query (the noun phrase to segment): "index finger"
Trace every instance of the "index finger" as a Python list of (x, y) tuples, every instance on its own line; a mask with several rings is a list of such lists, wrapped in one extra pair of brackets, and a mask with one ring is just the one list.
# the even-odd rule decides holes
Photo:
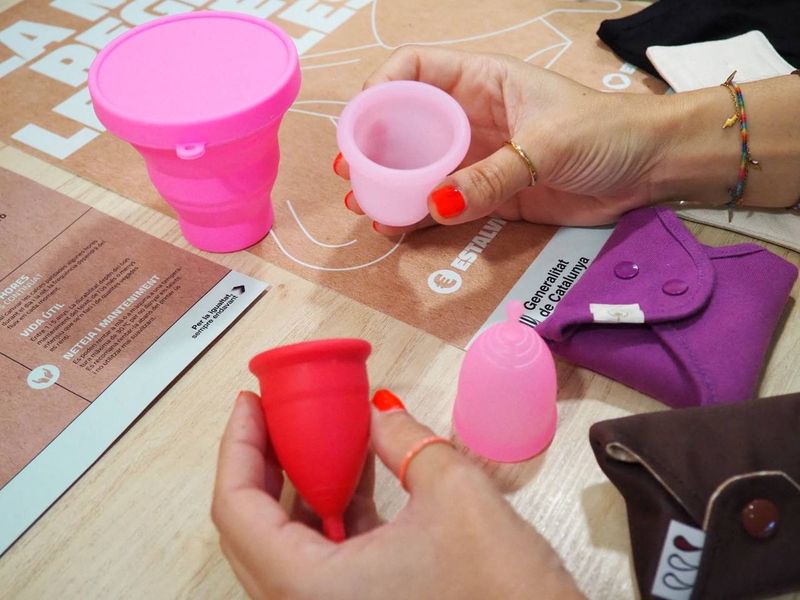
[(409, 414), (400, 400), (388, 390), (378, 390), (373, 398), (372, 402), (376, 409), (372, 411), (371, 439), (376, 455), (399, 480), (405, 474), (405, 481), (401, 481), (412, 496), (416, 494), (420, 497), (434, 497), (445, 472), (465, 465), (465, 460), (449, 443), (420, 445), (427, 440), (448, 441), (436, 434)]
[(366, 79), (363, 89), (385, 82), (401, 80), (412, 80), (428, 83), (446, 91), (450, 90), (456, 85), (463, 74), (463, 62), (469, 54), (458, 50), (436, 47), (408, 45), (396, 49), (387, 61), (383, 64)]

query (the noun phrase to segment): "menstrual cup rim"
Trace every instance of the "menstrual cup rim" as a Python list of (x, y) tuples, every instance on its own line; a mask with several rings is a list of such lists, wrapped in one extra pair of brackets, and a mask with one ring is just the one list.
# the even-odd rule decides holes
[(372, 346), (365, 340), (357, 338), (332, 338), (334, 339), (314, 340), (306, 341), (270, 349), (256, 355), (249, 361), (249, 370), (258, 377), (264, 369), (270, 367), (278, 367), (294, 363), (299, 363), (318, 358), (319, 352), (324, 354), (335, 351), (335, 356), (343, 356), (365, 360), (371, 354)]
[[(88, 86), (93, 106), (99, 120), (113, 134), (131, 144), (158, 149), (174, 149), (176, 145), (201, 143), (207, 145), (225, 143), (249, 135), (283, 115), (293, 103), (299, 93), (300, 83), (299, 59), (296, 47), (287, 33), (270, 21), (245, 14), (228, 11), (203, 10), (164, 16), (135, 27), (115, 38), (100, 50), (90, 66), (88, 77)], [(250, 104), (238, 106), (234, 112), (221, 113), (210, 118), (184, 121), (178, 120), (163, 121), (131, 117), (114, 105), (107, 95), (102, 92), (98, 78), (104, 62), (119, 46), (131, 38), (151, 29), (178, 21), (202, 18), (231, 19), (245, 21), (268, 30), (282, 42), (287, 51), (288, 58), (285, 70), (275, 82), (271, 90), (262, 97)], [(207, 136), (214, 139), (198, 139), (193, 133), (183, 140), (184, 135), (175, 132), (186, 129), (214, 128), (214, 123), (240, 118), (272, 101), (283, 93), (288, 99), (257, 127), (230, 127), (233, 131), (227, 136)], [(148, 130), (145, 134), (131, 134), (132, 129)], [(180, 138), (168, 141), (154, 141), (160, 138)]]
[[(451, 95), (437, 87), (426, 83), (412, 80), (398, 80), (377, 84), (361, 92), (351, 99), (340, 115), (337, 127), (337, 143), (343, 155), (354, 170), (361, 170), (364, 174), (377, 178), (388, 178), (403, 181), (409, 177), (423, 177), (435, 175), (441, 172), (450, 173), (460, 164), (467, 152), (471, 139), (471, 129), (468, 118), (463, 108)], [(439, 159), (422, 167), (411, 169), (396, 169), (382, 165), (372, 160), (362, 152), (355, 140), (353, 129), (362, 104), (369, 101), (375, 96), (385, 94), (393, 88), (423, 92), (429, 98), (434, 98), (443, 107), (453, 128), (456, 138), (448, 151)]]

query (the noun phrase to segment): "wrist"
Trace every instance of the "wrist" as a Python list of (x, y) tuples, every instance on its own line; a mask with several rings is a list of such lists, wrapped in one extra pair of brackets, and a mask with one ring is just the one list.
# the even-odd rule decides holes
[(738, 127), (723, 130), (722, 123), (735, 112), (726, 89), (719, 87), (661, 97), (659, 110), (648, 130), (658, 148), (654, 167), (650, 174), (648, 186), (653, 202), (677, 201), (715, 206), (725, 205), (730, 199), (728, 191), (736, 183), (741, 149)]
[[(644, 124), (654, 141), (662, 140), (655, 166), (650, 173), (647, 188), (653, 202), (676, 201), (716, 206), (725, 205), (730, 199), (730, 189), (737, 184), (742, 148), (741, 126), (738, 122), (726, 129), (721, 125), (736, 112), (729, 93), (722, 85), (711, 88), (664, 97), (660, 112), (652, 125)], [(788, 207), (797, 202), (800, 195), (800, 171), (797, 167), (797, 160), (800, 155), (800, 124), (793, 104), (786, 101), (800, 95), (800, 82), (796, 76), (787, 76), (742, 85), (747, 121), (747, 128), (750, 156), (761, 164), (761, 169), (749, 168), (741, 204), (745, 206)]]

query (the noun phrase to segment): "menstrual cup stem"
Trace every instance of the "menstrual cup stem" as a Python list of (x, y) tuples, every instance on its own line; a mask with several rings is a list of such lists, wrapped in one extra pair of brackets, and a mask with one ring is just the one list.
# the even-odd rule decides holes
[(505, 342), (511, 344), (517, 343), (525, 336), (524, 331), (524, 327), (520, 328), (520, 319), (524, 311), (524, 306), (520, 301), (512, 300), (507, 303), (506, 310), (507, 317), (505, 321), (498, 325), (500, 338)]
[(507, 317), (507, 322), (511, 323), (516, 325), (524, 312), (524, 308), (523, 303), (517, 300), (512, 300), (507, 303), (506, 309)]
[(324, 535), (329, 539), (337, 543), (343, 542), (346, 538), (346, 534), (342, 516), (337, 516), (335, 517), (325, 517), (322, 522)]

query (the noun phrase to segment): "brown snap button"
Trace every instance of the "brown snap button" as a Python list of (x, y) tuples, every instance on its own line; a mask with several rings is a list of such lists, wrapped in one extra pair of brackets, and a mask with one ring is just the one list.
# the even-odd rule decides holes
[(774, 535), (777, 530), (779, 519), (779, 511), (776, 505), (772, 501), (764, 499), (754, 499), (745, 505), (741, 512), (741, 519), (743, 527), (751, 537), (758, 539), (767, 539)]

